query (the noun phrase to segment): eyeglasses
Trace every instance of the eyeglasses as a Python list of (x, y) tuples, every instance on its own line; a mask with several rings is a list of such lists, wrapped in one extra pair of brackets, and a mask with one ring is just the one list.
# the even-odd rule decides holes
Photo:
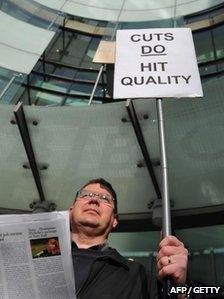
[(83, 189), (77, 192), (77, 197), (90, 200), (95, 197), (99, 197), (98, 198), (100, 201), (101, 202), (108, 205), (113, 206), (114, 199), (113, 199), (112, 195), (108, 194), (101, 193), (97, 193), (87, 190)]

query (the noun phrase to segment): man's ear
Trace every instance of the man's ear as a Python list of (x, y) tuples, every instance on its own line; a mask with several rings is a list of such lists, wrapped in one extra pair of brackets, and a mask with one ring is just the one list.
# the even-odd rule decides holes
[(69, 211), (68, 209), (70, 220), (72, 218), (72, 214), (73, 206), (69, 207)]
[(118, 218), (118, 217), (119, 216), (115, 215), (112, 226), (114, 229), (117, 225), (119, 221)]
[(74, 206), (76, 202), (76, 198), (75, 198), (73, 203), (72, 206), (69, 207), (69, 212), (71, 212), (74, 207)]
[(70, 232), (72, 232), (72, 220), (73, 222), (72, 218), (72, 214), (73, 206), (69, 207), (69, 211), (68, 209), (69, 214), (70, 228)]

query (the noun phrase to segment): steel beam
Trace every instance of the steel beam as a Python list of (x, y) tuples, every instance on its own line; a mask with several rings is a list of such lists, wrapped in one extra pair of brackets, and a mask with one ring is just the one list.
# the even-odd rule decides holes
[(16, 106), (14, 110), (14, 113), (19, 130), (27, 156), (30, 166), (35, 182), (39, 194), (40, 200), (41, 201), (45, 201), (45, 197), (42, 186), (40, 178), (40, 176), (35, 157), (31, 141), (24, 111), (22, 102), (19, 102)]
[(133, 127), (134, 131), (143, 155), (146, 165), (148, 171), (150, 176), (156, 193), (158, 198), (160, 199), (162, 198), (160, 188), (156, 177), (154, 171), (151, 160), (144, 138), (139, 122), (136, 111), (135, 110), (134, 105), (132, 100), (128, 99), (126, 102), (126, 108)]

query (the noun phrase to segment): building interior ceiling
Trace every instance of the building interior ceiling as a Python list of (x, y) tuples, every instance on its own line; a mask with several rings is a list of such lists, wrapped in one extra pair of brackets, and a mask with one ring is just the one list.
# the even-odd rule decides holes
[[(127, 112), (125, 108), (125, 101), (112, 104), (73, 108), (67, 107), (48, 107), (24, 107), (27, 120), (35, 119), (39, 122), (36, 126), (28, 122), (31, 137), (37, 161), (48, 165), (47, 169), (40, 172), (47, 198), (56, 202), (58, 209), (68, 208), (77, 189), (90, 177), (105, 177), (112, 182), (119, 195), (119, 210), (120, 214), (129, 213), (143, 213), (147, 211), (147, 203), (156, 199), (156, 194), (146, 167), (143, 161), (143, 157)], [(222, 181), (224, 158), (224, 144), (221, 137), (223, 132), (223, 101), (217, 96), (212, 97), (214, 85), (217, 92), (223, 93), (223, 76), (204, 84), (204, 98), (200, 99), (163, 100), (166, 124), (170, 182), (170, 193), (175, 209), (193, 208), (214, 205), (224, 204), (223, 198), (224, 188)], [(1, 133), (1, 142), (4, 146), (1, 150), (1, 197), (6, 199), (1, 201), (1, 207), (8, 208), (28, 209), (31, 199), (37, 197), (32, 181), (32, 174), (22, 166), (27, 160), (18, 128), (10, 123), (13, 116), (13, 106), (3, 106), (0, 111)], [(146, 145), (152, 161), (159, 184), (161, 180), (160, 167), (160, 156), (158, 140), (158, 127), (155, 100), (144, 99), (133, 101), (140, 122)], [(8, 177), (11, 187), (3, 188)], [(26, 191), (26, 196), (21, 196), (18, 190)], [(13, 198), (9, 206), (8, 198)], [(121, 121), (125, 117), (127, 121)]]
[(114, 1), (106, 0), (102, 1), (98, 0), (83, 0), (79, 1), (73, 0), (48, 0), (47, 2), (43, 0), (34, 0), (37, 2), (50, 8), (64, 12), (69, 14), (87, 18), (111, 21), (124, 21), (128, 22), (139, 21), (146, 21), (172, 18), (194, 13), (208, 8), (224, 2), (221, 0), (206, 0), (208, 1), (200, 0), (165, 0), (153, 1), (143, 0), (139, 1), (131, 0), (124, 0)]

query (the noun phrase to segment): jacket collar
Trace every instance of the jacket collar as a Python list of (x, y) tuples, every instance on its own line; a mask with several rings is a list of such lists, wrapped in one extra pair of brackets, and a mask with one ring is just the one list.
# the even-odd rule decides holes
[(127, 270), (129, 270), (129, 264), (126, 258), (125, 258), (121, 255), (120, 254), (116, 249), (110, 247), (109, 246), (107, 250), (105, 250), (105, 256), (101, 258), (105, 259), (112, 260), (114, 262), (119, 264)]
[[(101, 260), (105, 260), (112, 261), (118, 264), (119, 264), (127, 270), (129, 270), (129, 265), (127, 259), (124, 258), (116, 249), (109, 247), (107, 243), (103, 243), (105, 244), (100, 244), (89, 247), (88, 249), (100, 251), (104, 252), (104, 254), (96, 259)], [(72, 242), (72, 250), (74, 250), (78, 248), (77, 244), (73, 241)]]
[[(100, 244), (92, 246), (86, 249), (96, 250), (103, 251), (107, 249), (109, 247), (107, 243), (102, 243), (104, 244)], [(73, 241), (72, 242), (72, 249), (74, 248), (78, 248), (77, 244)]]

